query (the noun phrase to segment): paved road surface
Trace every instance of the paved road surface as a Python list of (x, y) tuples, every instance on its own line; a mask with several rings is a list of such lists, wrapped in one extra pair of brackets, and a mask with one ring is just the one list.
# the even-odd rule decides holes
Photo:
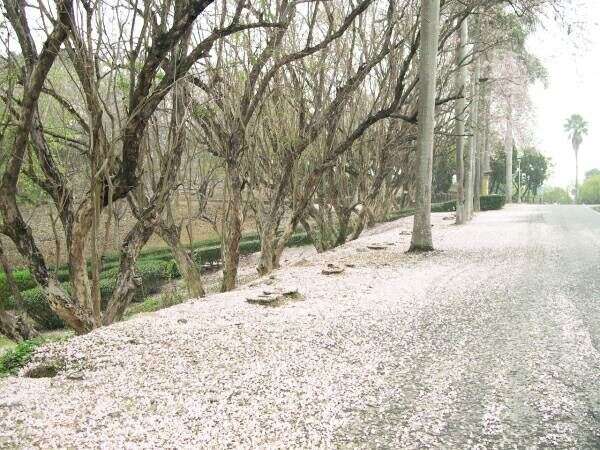
[[(101, 330), (52, 350), (67, 362), (65, 372), (48, 379), (11, 378), (0, 382), (0, 447), (153, 448), (241, 447), (246, 448), (600, 448), (600, 214), (581, 206), (512, 206), (503, 211), (482, 213), (472, 223), (458, 228), (436, 215), (434, 231), (438, 251), (429, 255), (404, 255), (409, 236), (398, 236), (399, 227), (409, 227), (409, 220), (386, 225), (374, 234), (330, 253), (303, 260), (277, 273), (276, 284), (298, 286), (307, 299), (278, 308), (266, 309), (243, 302), (250, 288), (187, 304)], [(320, 276), (320, 265), (324, 260), (355, 264), (339, 277)], [(365, 250), (366, 243), (396, 241), (389, 250)]]

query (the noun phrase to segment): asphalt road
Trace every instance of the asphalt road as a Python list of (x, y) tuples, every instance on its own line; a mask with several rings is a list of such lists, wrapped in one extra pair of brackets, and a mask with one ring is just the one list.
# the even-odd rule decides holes
[[(11, 378), (0, 381), (0, 448), (443, 448), (456, 449), (529, 448), (600, 449), (600, 214), (582, 206), (520, 206), (479, 214), (471, 223), (457, 228), (439, 214), (434, 217), (435, 253), (424, 255), (405, 255), (410, 236), (398, 231), (410, 229), (410, 218), (380, 226), (375, 232), (332, 252), (300, 259), (278, 272), (271, 287), (296, 285), (305, 299), (272, 309), (249, 304), (243, 299), (263, 287), (250, 287), (185, 304), (90, 333), (47, 351), (51, 356), (65, 359), (65, 370), (52, 379)], [(347, 266), (343, 275), (321, 276), (321, 265), (328, 261)], [(386, 250), (368, 250), (368, 243), (395, 243)]]
[(449, 238), (439, 246), (463, 261), (455, 271), (447, 270), (442, 280), (433, 281), (426, 294), (436, 299), (419, 318), (416, 351), (410, 358), (416, 365), (399, 356), (397, 361), (406, 361), (410, 371), (404, 375), (402, 368), (386, 381), (386, 389), (393, 393), (376, 412), (364, 414), (348, 429), (358, 431), (354, 442), (364, 444), (370, 435), (377, 447), (494, 448), (600, 448), (600, 213), (583, 206), (514, 206), (502, 213), (482, 214), (469, 225), (467, 241)]

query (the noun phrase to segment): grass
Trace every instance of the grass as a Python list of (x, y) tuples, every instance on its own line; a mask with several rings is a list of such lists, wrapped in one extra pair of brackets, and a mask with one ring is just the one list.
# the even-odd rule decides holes
[(177, 288), (173, 288), (160, 294), (161, 295), (146, 298), (143, 302), (131, 305), (127, 310), (125, 314), (125, 320), (138, 314), (149, 313), (182, 303), (187, 298), (183, 292)]
[(73, 332), (66, 330), (61, 330), (42, 334), (38, 337), (18, 343), (15, 343), (0, 336), (0, 378), (12, 375), (16, 375), (20, 368), (24, 367), (30, 360), (35, 350), (40, 346), (47, 343), (65, 340), (73, 336)]
[(0, 356), (3, 354), (7, 351), (15, 347), (16, 343), (7, 338), (1, 335), (0, 336)]

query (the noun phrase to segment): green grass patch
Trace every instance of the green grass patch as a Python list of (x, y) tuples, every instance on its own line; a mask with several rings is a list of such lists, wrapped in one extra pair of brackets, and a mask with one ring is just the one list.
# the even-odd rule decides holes
[(12, 375), (16, 375), (20, 368), (24, 367), (30, 360), (35, 350), (42, 345), (48, 343), (66, 340), (74, 335), (71, 331), (60, 330), (51, 332), (45, 333), (36, 338), (16, 343), (0, 336), (0, 377)]
[(2, 335), (0, 335), (0, 355), (1, 355), (6, 351), (12, 349), (16, 344), (11, 340)]
[(14, 347), (5, 352), (0, 358), (0, 376), (16, 375), (19, 369), (28, 363), (35, 349), (40, 346), (43, 342), (41, 339), (35, 338), (37, 339), (27, 340), (19, 343)]

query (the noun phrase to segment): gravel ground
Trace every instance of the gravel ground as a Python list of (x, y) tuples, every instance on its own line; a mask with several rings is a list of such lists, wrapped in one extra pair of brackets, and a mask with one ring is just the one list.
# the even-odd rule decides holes
[[(429, 448), (600, 448), (600, 317), (599, 286), (600, 214), (584, 207), (512, 206), (504, 210), (479, 214), (470, 224), (456, 228), (439, 213), (433, 217), (436, 251), (426, 255), (406, 255), (411, 218), (382, 225), (357, 241), (319, 256), (305, 249), (287, 255), (288, 265), (269, 277), (227, 294), (213, 295), (108, 327), (51, 347), (35, 357), (34, 366), (53, 357), (65, 367), (51, 379), (16, 377), (0, 380), (0, 448)], [(304, 297), (275, 308), (247, 304), (244, 298), (272, 287), (297, 287)], [(346, 267), (341, 275), (321, 275), (322, 266), (329, 262)], [(380, 251), (366, 248), (372, 243), (393, 244)]]

